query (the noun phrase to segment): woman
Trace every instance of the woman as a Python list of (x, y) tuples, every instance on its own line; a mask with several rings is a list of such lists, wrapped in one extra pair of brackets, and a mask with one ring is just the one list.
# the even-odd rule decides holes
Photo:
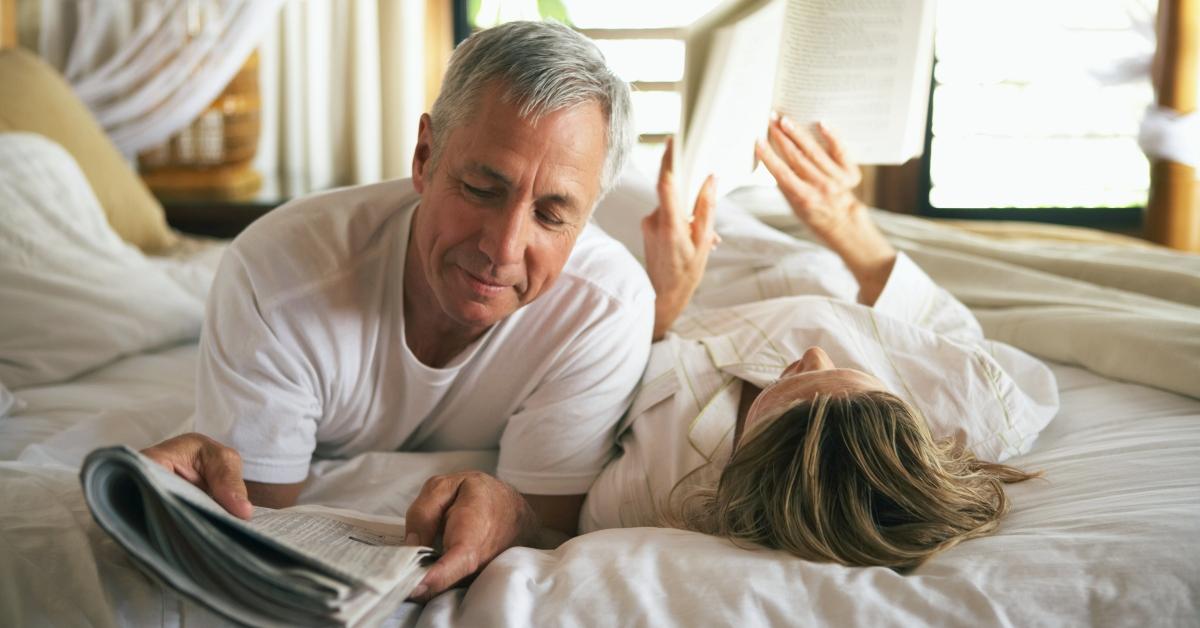
[[(592, 486), (581, 519), (581, 530), (646, 525), (681, 527), (784, 550), (807, 560), (911, 568), (956, 543), (992, 531), (1008, 506), (1002, 485), (1032, 476), (997, 462), (1025, 451), (1058, 408), (1054, 377), (1042, 363), (1009, 346), (986, 341), (972, 315), (886, 240), (852, 190), (862, 176), (833, 136), (818, 125), (818, 138), (780, 118), (756, 149), (796, 216), (839, 258), (840, 269), (827, 264), (829, 253), (804, 248), (782, 249), (777, 233), (727, 239), (724, 247), (738, 248), (730, 259), (744, 266), (751, 249), (793, 269), (780, 298), (757, 283), (758, 298), (730, 300), (720, 285), (702, 290), (703, 302), (727, 304), (718, 308), (689, 307), (716, 243), (713, 181), (705, 182), (690, 223), (683, 216), (674, 197), (669, 145), (657, 185), (658, 208), (642, 221), (646, 268), (658, 295), (654, 349), (643, 383), (621, 428), (621, 452)], [(733, 230), (747, 228), (731, 210), (728, 217)]]

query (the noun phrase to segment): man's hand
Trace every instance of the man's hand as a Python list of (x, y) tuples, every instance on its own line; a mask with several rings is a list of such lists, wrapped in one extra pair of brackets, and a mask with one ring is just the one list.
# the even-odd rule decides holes
[(252, 507), (247, 495), (247, 488), (242, 479), (242, 465), (240, 457), (236, 450), (225, 446), (206, 436), (196, 433), (188, 433), (169, 439), (140, 452), (173, 473), (203, 490), (230, 513), (243, 519), (249, 519), (252, 513)]
[(839, 255), (860, 284), (859, 302), (872, 306), (881, 293), (894, 264), (897, 253), (870, 218), (868, 208), (855, 196), (854, 189), (862, 180), (861, 170), (847, 155), (839, 140), (822, 124), (814, 125), (819, 138), (809, 131), (798, 128), (787, 117), (780, 117), (771, 123), (768, 133), (769, 142), (757, 141), (756, 154), (775, 178), (785, 198), (798, 218), (831, 249)]
[(701, 280), (709, 254), (720, 239), (713, 230), (715, 197), (715, 178), (710, 175), (705, 181), (696, 200), (690, 223), (680, 210), (673, 173), (673, 141), (669, 140), (662, 159), (657, 187), (659, 206), (642, 220), (645, 251), (646, 269), (656, 294), (656, 307), (653, 340), (660, 340), (688, 303)]
[(424, 602), (477, 572), (503, 551), (514, 546), (543, 547), (545, 534), (537, 515), (521, 494), (504, 482), (488, 474), (472, 471), (432, 477), (427, 481), (406, 514), (406, 543), (433, 546), (440, 532), (444, 552), (410, 596), (414, 600)]

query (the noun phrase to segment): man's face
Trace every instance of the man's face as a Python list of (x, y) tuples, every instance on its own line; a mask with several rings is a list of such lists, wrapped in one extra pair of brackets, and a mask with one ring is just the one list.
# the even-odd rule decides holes
[(451, 130), (436, 164), (431, 164), (432, 132), (428, 116), (422, 116), (419, 141), (414, 160), (414, 185), (422, 198), (414, 222), (410, 246), (431, 294), (447, 317), (470, 330), (484, 330), (547, 291), (563, 268), (597, 198), (605, 152), (606, 119), (597, 103), (588, 103), (544, 116), (533, 126), (518, 115), (518, 107), (502, 102), (500, 89), (494, 86), (485, 91), (470, 122)]

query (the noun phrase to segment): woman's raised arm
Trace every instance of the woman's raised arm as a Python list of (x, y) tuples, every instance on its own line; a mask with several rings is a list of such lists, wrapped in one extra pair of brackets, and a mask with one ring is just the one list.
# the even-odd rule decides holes
[(770, 123), (767, 142), (757, 141), (756, 154), (772, 174), (793, 211), (824, 244), (839, 255), (859, 283), (858, 302), (872, 306), (883, 290), (896, 259), (896, 251), (879, 230), (870, 217), (868, 209), (857, 197), (853, 191), (862, 179), (860, 168), (847, 155), (839, 140), (820, 123), (814, 125), (817, 136), (809, 130), (799, 128), (784, 116)]
[(683, 214), (678, 201), (673, 170), (673, 142), (669, 140), (662, 159), (657, 186), (659, 205), (642, 220), (646, 269), (656, 294), (655, 321), (653, 335), (655, 341), (660, 340), (689, 302), (703, 275), (709, 254), (719, 240), (713, 228), (715, 200), (715, 178), (710, 175), (701, 188), (691, 218)]

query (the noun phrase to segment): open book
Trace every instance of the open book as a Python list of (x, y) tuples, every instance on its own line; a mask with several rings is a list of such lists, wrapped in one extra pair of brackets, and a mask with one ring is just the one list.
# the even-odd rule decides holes
[(171, 588), (231, 620), (245, 625), (355, 625), (380, 621), (406, 598), (424, 576), (425, 566), (434, 558), (433, 549), (403, 545), (403, 521), (314, 506), (302, 506), (279, 510), (256, 508), (249, 523), (229, 514), (203, 492), (130, 448), (121, 446), (95, 450), (85, 458), (81, 473), (84, 497), (97, 523), (122, 546), (141, 569)]
[(934, 0), (744, 0), (728, 3), (697, 23), (688, 34), (685, 68), (682, 131), (675, 166), (682, 182), (685, 206), (690, 207), (705, 177), (711, 172), (718, 176), (718, 196), (749, 182), (755, 165), (753, 139), (765, 136), (771, 110), (787, 115), (801, 127), (821, 120), (842, 139), (851, 158), (861, 164), (899, 164), (922, 153), (933, 57)]

